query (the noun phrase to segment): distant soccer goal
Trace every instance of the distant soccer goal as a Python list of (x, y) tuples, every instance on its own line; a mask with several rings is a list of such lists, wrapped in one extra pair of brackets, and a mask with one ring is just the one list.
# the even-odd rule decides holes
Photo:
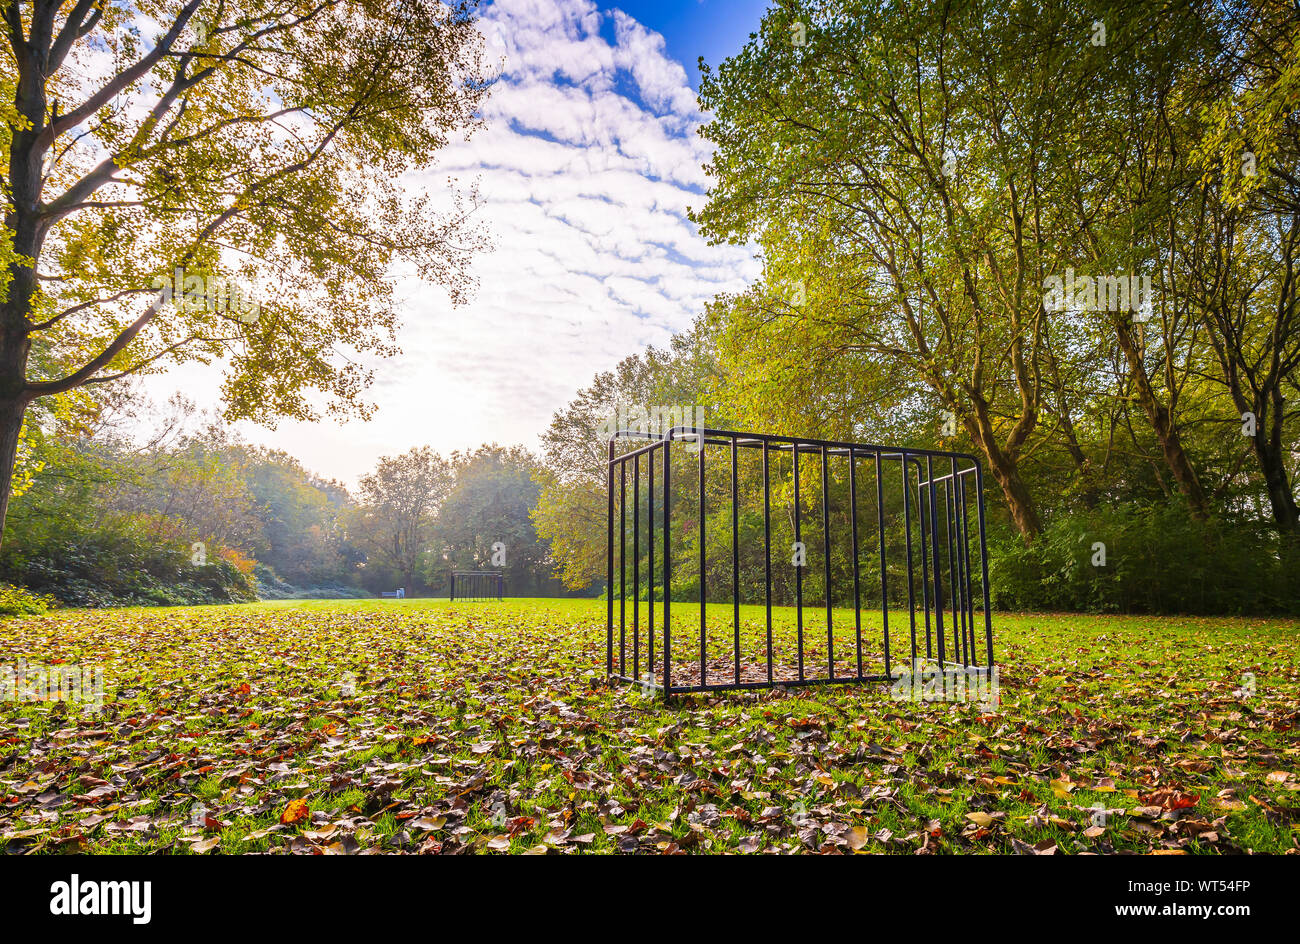
[(483, 601), (494, 600), (499, 601), (503, 600), (505, 577), (501, 572), (491, 571), (452, 571), (450, 577), (450, 601)]
[(979, 674), (994, 664), (982, 472), (979, 462), (968, 454), (677, 426), (661, 436), (637, 430), (617, 430), (608, 441), (607, 518), (607, 677), (648, 686), (667, 694), (892, 680), (899, 664)]

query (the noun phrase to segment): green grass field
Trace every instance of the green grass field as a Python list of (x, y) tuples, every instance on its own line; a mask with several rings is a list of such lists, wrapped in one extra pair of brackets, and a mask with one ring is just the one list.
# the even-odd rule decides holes
[[(887, 684), (685, 696), (668, 703), (637, 688), (604, 684), (604, 602), (539, 600), (481, 603), (410, 600), (271, 603), (226, 607), (64, 612), (0, 622), (0, 664), (102, 666), (106, 703), (93, 713), (74, 703), (9, 698), (0, 705), (0, 846), (14, 852), (677, 852), (1297, 852), (1300, 624), (1293, 621), (998, 614), (994, 626), (1001, 704), (898, 700)], [(698, 608), (674, 603), (674, 658), (699, 657)], [(730, 608), (710, 611), (709, 671), (730, 665)], [(825, 612), (810, 611), (806, 660), (825, 671)], [(744, 608), (744, 652), (762, 652), (762, 610)], [(837, 667), (851, 657), (852, 614), (837, 612)], [(779, 658), (790, 658), (792, 612), (780, 611), (775, 636)], [(878, 614), (863, 622), (870, 660), (879, 660)], [(905, 660), (904, 614), (894, 614), (892, 654)]]

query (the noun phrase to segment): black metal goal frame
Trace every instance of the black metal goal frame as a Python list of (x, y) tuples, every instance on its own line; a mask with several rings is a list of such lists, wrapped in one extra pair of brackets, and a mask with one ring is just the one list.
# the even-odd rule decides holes
[[(675, 694), (895, 680), (891, 663), (884, 479), (882, 473), (887, 463), (898, 463), (901, 470), (911, 665), (920, 666), (910, 471), (916, 471), (916, 517), (920, 537), (921, 593), (926, 661), (937, 658), (939, 668), (985, 673), (994, 663), (982, 468), (976, 456), (963, 453), (680, 426), (661, 434), (637, 430), (617, 430), (608, 440), (607, 509), (607, 678), (660, 690), (667, 698)], [(792, 455), (794, 537), (800, 539), (799, 456), (811, 453), (820, 460), (822, 529), (825, 559), (827, 675), (808, 678), (804, 666), (803, 567), (795, 567), (798, 661), (797, 679), (774, 678), (772, 611), (773, 605), (770, 455)], [(698, 444), (699, 632), (698, 683), (674, 685), (672, 640), (671, 449), (677, 443)], [(705, 447), (729, 446), (732, 540), (733, 668), (726, 678), (709, 683), (706, 648)], [(737, 460), (740, 449), (761, 449), (766, 623), (766, 678), (757, 682), (741, 680), (740, 555)], [(837, 675), (835, 668), (827, 463), (832, 456), (847, 458), (852, 545), (856, 673)], [(858, 520), (857, 462), (870, 459), (875, 471), (884, 673), (863, 673), (861, 565)], [(655, 664), (655, 457), (661, 470), (662, 622), (658, 681)], [(647, 482), (647, 676), (642, 676), (640, 627), (641, 478)], [(980, 661), (972, 576), (969, 482), (973, 479), (984, 661)], [(627, 672), (628, 613), (628, 471), (632, 471), (631, 674)], [(616, 455), (617, 441), (650, 440), (649, 444)], [(948, 578), (945, 585), (939, 522), (945, 523)], [(951, 615), (952, 649), (946, 649), (945, 615)], [(618, 597), (618, 649), (615, 653), (615, 593)], [(615, 577), (616, 506), (618, 522), (618, 571)]]
[[(458, 599), (476, 601), (495, 600), (499, 601), (503, 600), (504, 582), (504, 574), (497, 571), (451, 571), (449, 603)], [(458, 585), (461, 590), (459, 596), (457, 592)]]

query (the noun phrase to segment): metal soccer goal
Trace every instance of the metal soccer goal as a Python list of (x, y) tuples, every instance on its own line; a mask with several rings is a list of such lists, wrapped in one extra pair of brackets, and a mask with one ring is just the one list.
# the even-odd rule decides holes
[(501, 572), (491, 571), (451, 571), (450, 600), (475, 601), (502, 600), (504, 591), (504, 576)]
[[(678, 426), (662, 434), (620, 429), (608, 441), (606, 670), (609, 679), (650, 686), (669, 696), (679, 693), (892, 680), (899, 662), (979, 673), (993, 665), (983, 481), (979, 460), (967, 454)], [(674, 613), (674, 603), (691, 607), (687, 626)], [(819, 626), (805, 625), (809, 613)]]

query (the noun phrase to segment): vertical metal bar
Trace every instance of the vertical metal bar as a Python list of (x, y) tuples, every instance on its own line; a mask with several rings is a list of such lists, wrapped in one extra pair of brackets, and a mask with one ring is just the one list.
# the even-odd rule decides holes
[(626, 676), (626, 568), (626, 472), (627, 462), (625, 457), (619, 460), (620, 476), (619, 511), (620, 525), (619, 586), (620, 602), (620, 628), (619, 639), (620, 645), (619, 672), (620, 676)]
[(829, 673), (828, 678), (833, 679), (835, 675), (831, 578), (831, 549), (829, 527), (829, 496), (827, 446), (822, 445), (820, 458), (821, 462), (822, 520), (824, 560), (824, 590), (825, 594)]
[(699, 548), (700, 644), (699, 659), (700, 681), (701, 688), (707, 685), (706, 646), (706, 582), (707, 570), (706, 566), (705, 519), (705, 456), (704, 433), (699, 430), (699, 462), (698, 469), (699, 491), (699, 519), (698, 526)]
[(663, 595), (663, 631), (664, 637), (662, 654), (663, 674), (663, 690), (666, 701), (671, 695), (671, 575), (670, 490), (671, 460), (671, 436), (664, 441), (663, 486), (663, 509), (662, 513), (664, 590)]
[(901, 451), (902, 478), (906, 540), (907, 580), (909, 616), (911, 641), (911, 660), (914, 668), (917, 660), (917, 646), (913, 571), (914, 571), (910, 518), (910, 486), (907, 467), (908, 455), (906, 451)]
[(958, 596), (958, 605), (960, 609), (960, 623), (964, 649), (968, 659), (974, 655), (973, 642), (969, 636), (969, 625), (967, 617), (966, 570), (967, 562), (964, 555), (965, 530), (962, 516), (965, 512), (964, 497), (964, 478), (958, 473), (953, 476), (954, 483), (953, 506), (954, 535), (958, 583), (955, 589)]
[(862, 648), (859, 555), (859, 544), (857, 518), (857, 502), (855, 472), (855, 451), (850, 447), (849, 454), (849, 484), (852, 552), (853, 558), (853, 592), (855, 623), (856, 655), (856, 669), (858, 679), (862, 677)]
[(953, 487), (951, 482), (945, 480), (943, 500), (944, 543), (947, 550), (948, 562), (948, 591), (945, 599), (946, 607), (945, 616), (951, 619), (952, 624), (950, 630), (953, 634), (953, 662), (961, 657), (961, 639), (959, 634), (957, 587), (952, 539), (953, 523), (950, 508)]
[(738, 500), (737, 443), (736, 437), (732, 435), (730, 444), (731, 450), (731, 480), (733, 591), (734, 662), (734, 683), (739, 684), (741, 680), (740, 657), (740, 602), (739, 557)]
[[(798, 678), (801, 682), (804, 678), (802, 590), (802, 566), (796, 566), (797, 644)], [(792, 454), (794, 485), (794, 530), (796, 546), (801, 545), (800, 499), (799, 452), (799, 443), (796, 439), (792, 446)], [(806, 564), (806, 548), (803, 559)]]
[(639, 535), (640, 507), (640, 452), (633, 457), (633, 553), (632, 557), (633, 573), (633, 620), (632, 627), (633, 655), (633, 667), (632, 678), (640, 680), (639, 617), (639, 587), (640, 565)]
[(892, 677), (889, 632), (889, 612), (886, 555), (886, 540), (884, 510), (884, 495), (881, 454), (878, 449), (874, 454), (874, 461), (876, 476), (877, 506), (877, 520), (879, 543), (879, 557), (881, 581), (881, 597), (885, 675)]
[[(614, 488), (613, 475), (614, 441), (611, 437), (608, 444), (607, 489), (607, 567), (606, 571), (607, 579), (606, 593), (607, 599), (607, 676), (613, 674), (612, 648), (613, 634), (613, 535), (614, 509)], [(454, 593), (455, 578), (453, 573), (453, 597)]]
[(990, 594), (988, 571), (988, 557), (986, 535), (986, 520), (982, 471), (982, 467), (977, 461), (976, 467), (978, 520), (983, 588), (983, 599), (986, 645), (986, 665), (991, 673), (993, 668), (993, 649)]
[(945, 660), (945, 647), (943, 617), (944, 607), (938, 542), (937, 513), (935, 490), (933, 480), (933, 464), (931, 456), (926, 456), (926, 474), (929, 481), (929, 499), (934, 579), (934, 598), (936, 618), (936, 634), (938, 641), (938, 657), (941, 669)]
[(647, 455), (648, 460), (647, 479), (648, 577), (647, 636), (648, 651), (647, 656), (647, 674), (652, 680), (654, 672), (654, 618), (655, 596), (655, 535), (654, 502), (655, 484), (654, 473), (656, 448), (652, 448)]
[(966, 500), (966, 476), (962, 476), (961, 498), (962, 502), (962, 581), (963, 603), (966, 614), (966, 635), (970, 636), (971, 656), (971, 666), (979, 666), (979, 648), (975, 644), (975, 604), (971, 597), (971, 530), (970, 507)]
[(953, 639), (961, 638), (962, 665), (970, 664), (969, 652), (966, 648), (966, 620), (962, 618), (961, 610), (962, 602), (961, 558), (957, 555), (957, 457), (950, 459), (952, 466), (952, 476), (944, 487), (945, 506), (948, 513), (948, 594), (953, 607)]
[(969, 521), (969, 511), (966, 495), (966, 475), (960, 477), (959, 489), (960, 505), (960, 552), (962, 561), (963, 583), (963, 617), (969, 642), (972, 664), (978, 665), (978, 652), (975, 643), (974, 615), (970, 576)]
[(450, 575), (449, 602), (455, 602), (455, 573), (453, 570)]
[(927, 521), (927, 502), (921, 486), (921, 464), (914, 460), (917, 472), (918, 494), (918, 521), (921, 540), (921, 552), (922, 574), (921, 590), (925, 627), (926, 653), (927, 659), (933, 658), (932, 643), (932, 625), (930, 617), (929, 585), (929, 556), (926, 525)]
[(762, 443), (764, 535), (765, 559), (766, 644), (767, 680), (770, 685), (773, 680), (772, 600), (771, 531), (769, 463), (768, 441), (764, 439)]

